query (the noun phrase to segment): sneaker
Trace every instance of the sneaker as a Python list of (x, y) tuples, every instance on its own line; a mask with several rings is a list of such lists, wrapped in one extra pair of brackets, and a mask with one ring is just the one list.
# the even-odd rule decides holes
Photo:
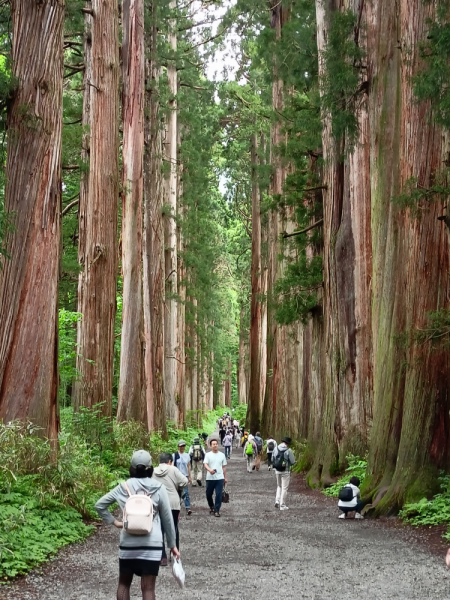
[(256, 468), (255, 464), (253, 467), (252, 465), (252, 470), (253, 472)]
[(346, 514), (344, 513), (343, 513), (337, 517), (340, 519), (344, 519), (346, 518)]
[(168, 561), (167, 558), (162, 558), (160, 564), (160, 566), (166, 566), (168, 565)]
[(221, 516), (219, 512), (215, 512), (214, 515), (216, 517), (220, 517)]
[(280, 507), (279, 502), (275, 502), (275, 508), (279, 508)]
[(214, 508), (210, 508), (210, 515), (214, 515)]
[(269, 472), (271, 469), (270, 465), (268, 468)]
[(280, 510), (288, 510), (289, 506), (288, 508), (286, 505), (281, 505), (280, 508)]
[(198, 487), (199, 485), (201, 488), (202, 485), (202, 481), (201, 480), (197, 480)]
[(355, 515), (355, 519), (364, 519), (364, 516), (359, 513), (356, 513)]
[(189, 508), (190, 509), (186, 509), (186, 512), (188, 516), (192, 514), (192, 510)]

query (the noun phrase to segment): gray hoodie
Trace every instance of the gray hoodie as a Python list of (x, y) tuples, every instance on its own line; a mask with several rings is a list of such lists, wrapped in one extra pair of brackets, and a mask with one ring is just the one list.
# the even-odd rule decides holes
[[(154, 551), (162, 548), (162, 542), (161, 521), (162, 521), (169, 548), (175, 547), (176, 543), (174, 524), (168, 494), (163, 484), (151, 478), (140, 479), (132, 478), (126, 481), (132, 495), (143, 488), (151, 497), (154, 507), (154, 516), (152, 530), (148, 535), (132, 535), (121, 529), (120, 533), (119, 558), (130, 559), (161, 560), (153, 556)], [(127, 491), (123, 485), (119, 485), (97, 501), (95, 508), (101, 518), (108, 524), (114, 523), (114, 516), (108, 511), (108, 507), (116, 501), (122, 511), (128, 496)]]
[(152, 477), (163, 484), (166, 488), (168, 494), (171, 510), (180, 510), (181, 493), (188, 484), (188, 480), (177, 467), (163, 463), (154, 469)]
[(284, 457), (288, 464), (288, 467), (285, 472), (289, 472), (291, 467), (295, 462), (295, 458), (292, 450), (282, 441), (274, 450), (272, 454), (272, 462), (275, 462), (277, 455), (281, 452), (286, 451)]

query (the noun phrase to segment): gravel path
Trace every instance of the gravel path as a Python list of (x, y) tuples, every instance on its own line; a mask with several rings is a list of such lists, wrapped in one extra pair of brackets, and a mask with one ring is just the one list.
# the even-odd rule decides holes
[[(416, 539), (410, 529), (400, 531), (377, 521), (338, 520), (335, 502), (305, 488), (300, 477), (292, 484), (288, 499), (290, 510), (281, 512), (274, 509), (275, 477), (264, 465), (259, 473), (246, 474), (245, 459), (236, 451), (229, 462), (230, 504), (223, 506), (221, 519), (209, 517), (204, 488), (192, 488), (193, 513), (191, 517), (183, 517), (180, 526), (182, 560), (187, 574), (187, 586), (180, 591), (172, 577), (170, 568), (161, 568), (157, 586), (157, 600), (236, 600), (249, 599), (324, 600), (349, 597), (361, 600), (437, 600), (450, 598), (450, 575), (444, 564), (443, 555), (434, 555)], [(118, 568), (117, 550), (118, 532), (113, 527), (101, 526), (95, 536), (85, 542), (65, 549), (48, 565), (9, 587), (0, 587), (0, 598), (11, 600), (111, 600), (115, 598)], [(141, 598), (138, 578), (133, 583), (132, 600)]]

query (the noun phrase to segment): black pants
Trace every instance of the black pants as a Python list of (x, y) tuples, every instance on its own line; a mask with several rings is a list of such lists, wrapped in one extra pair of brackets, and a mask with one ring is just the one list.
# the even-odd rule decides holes
[[(179, 520), (180, 510), (172, 510), (172, 515), (175, 529), (176, 537), (176, 545), (179, 550), (179, 530), (178, 526)], [(165, 534), (162, 521), (161, 522), (161, 529), (163, 537), (162, 558), (167, 558), (167, 556), (165, 546)]]
[(271, 467), (272, 465), (272, 452), (267, 452), (267, 458), (268, 466)]
[(360, 513), (364, 506), (364, 503), (359, 499), (358, 498), (356, 506), (352, 507), (339, 507), (339, 509), (347, 515), (348, 512), (356, 511), (354, 512), (359, 513)]

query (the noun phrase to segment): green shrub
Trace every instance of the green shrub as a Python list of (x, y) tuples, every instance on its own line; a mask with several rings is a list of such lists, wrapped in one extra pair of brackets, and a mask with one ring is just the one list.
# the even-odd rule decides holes
[(367, 465), (367, 459), (365, 458), (361, 459), (360, 457), (350, 454), (346, 457), (349, 467), (345, 470), (345, 474), (334, 484), (329, 487), (322, 490), (322, 493), (330, 497), (338, 497), (339, 491), (344, 485), (348, 484), (351, 478), (355, 476), (359, 478), (361, 483), (364, 481)]
[[(449, 487), (450, 481), (450, 475), (441, 472), (439, 479), (442, 492), (436, 495), (430, 500), (423, 498), (419, 502), (411, 503), (407, 503), (399, 513), (400, 518), (406, 522), (416, 526), (432, 526), (450, 522), (450, 491)], [(450, 541), (450, 528), (443, 537)]]
[(101, 405), (89, 409), (83, 408), (75, 414), (71, 408), (61, 409), (61, 427), (58, 450), (53, 449), (48, 441), (37, 436), (38, 431), (33, 424), (17, 421), (6, 424), (0, 423), (0, 508), (3, 517), (0, 523), (0, 578), (10, 578), (26, 572), (45, 561), (62, 546), (85, 539), (95, 528), (83, 523), (83, 519), (98, 519), (94, 506), (99, 497), (128, 476), (129, 461), (133, 451), (142, 448), (150, 450), (156, 463), (161, 451), (175, 452), (179, 438), (184, 438), (189, 445), (199, 432), (210, 433), (215, 430), (218, 416), (222, 409), (211, 411), (203, 418), (201, 427), (188, 427), (184, 430), (177, 430), (173, 423), (167, 422), (167, 440), (158, 431), (149, 435), (144, 424), (135, 422), (115, 423), (101, 414)]

